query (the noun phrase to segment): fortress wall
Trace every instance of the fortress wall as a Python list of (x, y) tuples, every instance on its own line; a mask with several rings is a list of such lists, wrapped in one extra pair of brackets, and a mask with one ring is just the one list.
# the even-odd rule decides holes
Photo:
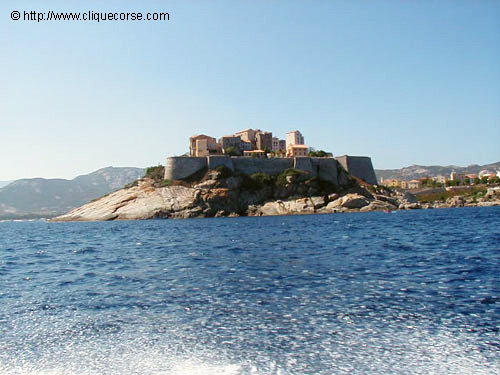
[(233, 159), (234, 169), (239, 171), (250, 175), (254, 173), (263, 172), (271, 175), (276, 174), (280, 174), (286, 169), (294, 167), (294, 160), (290, 158), (284, 158), (266, 159), (237, 157)]
[(329, 182), (333, 184), (339, 184), (339, 178), (338, 174), (339, 162), (333, 158), (316, 158), (315, 162), (316, 161), (318, 165), (318, 177), (322, 180)]
[(352, 156), (344, 155), (336, 158), (344, 168), (347, 172), (354, 176), (362, 179), (370, 184), (376, 185), (377, 181), (376, 177), (370, 157), (358, 156)]
[(207, 157), (208, 159), (208, 169), (213, 170), (222, 165), (232, 170), (234, 170), (234, 164), (232, 158), (228, 156), (220, 155), (212, 155)]
[(307, 172), (313, 176), (311, 177), (316, 177), (318, 174), (318, 165), (313, 165), (313, 160), (309, 157), (295, 157), (294, 160), (294, 168), (298, 170), (301, 170)]
[(214, 169), (221, 165), (223, 165), (231, 169), (250, 175), (254, 173), (263, 172), (271, 175), (280, 174), (289, 168), (293, 168), (309, 172), (313, 176), (334, 184), (345, 184), (348, 180), (348, 176), (345, 171), (352, 175), (362, 179), (371, 184), (377, 184), (375, 173), (371, 161), (370, 157), (350, 156), (346, 155), (334, 158), (314, 158), (306, 157), (266, 159), (238, 157), (232, 157), (217, 155), (205, 157), (169, 157), (166, 162), (164, 179), (179, 180), (184, 179), (205, 168)]
[(186, 178), (199, 171), (207, 167), (207, 157), (169, 157), (166, 162), (164, 178), (171, 180), (178, 180)]

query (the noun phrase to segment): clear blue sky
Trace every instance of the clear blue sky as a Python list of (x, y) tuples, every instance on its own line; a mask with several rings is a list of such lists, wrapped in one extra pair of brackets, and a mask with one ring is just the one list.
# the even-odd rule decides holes
[[(288, 131), (300, 129), (309, 145), (335, 154), (370, 155), (375, 168), (397, 168), (413, 164), (467, 165), (500, 161), (500, 0), (384, 1), (380, 0), (316, 1), (253, 0), (207, 1), (23, 1), (3, 0), (0, 6), (0, 181), (27, 177), (54, 177), (71, 178), (107, 166), (149, 166), (164, 162), (166, 157), (187, 152), (189, 135), (204, 133), (217, 137), (250, 127), (268, 130), (281, 137)], [(13, 21), (10, 16), (12, 11), (61, 11), (170, 12), (170, 22), (43, 22)]]

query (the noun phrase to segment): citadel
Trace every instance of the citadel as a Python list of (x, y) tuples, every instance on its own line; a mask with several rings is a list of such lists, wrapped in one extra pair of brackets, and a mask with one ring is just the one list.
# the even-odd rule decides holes
[(334, 184), (339, 184), (340, 169), (344, 169), (350, 174), (370, 184), (376, 185), (377, 181), (370, 157), (364, 156), (352, 156), (346, 155), (334, 157), (324, 152), (321, 157), (314, 153), (310, 153), (310, 148), (306, 145), (304, 136), (298, 130), (287, 132), (285, 141), (273, 136), (271, 132), (263, 131), (259, 129), (247, 129), (231, 135), (221, 137), (218, 141), (213, 137), (203, 134), (190, 137), (189, 142), (189, 156), (170, 157), (166, 160), (164, 179), (169, 180), (184, 180), (204, 170), (213, 170), (221, 166), (249, 175), (261, 172), (272, 175), (282, 173), (288, 169), (292, 168), (309, 173), (312, 177), (316, 177)]

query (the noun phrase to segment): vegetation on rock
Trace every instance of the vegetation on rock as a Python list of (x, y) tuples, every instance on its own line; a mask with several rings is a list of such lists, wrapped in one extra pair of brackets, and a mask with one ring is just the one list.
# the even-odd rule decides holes
[(473, 198), (474, 200), (483, 197), (486, 193), (487, 189), (484, 187), (470, 187), (469, 189), (459, 190), (454, 190), (438, 192), (434, 192), (426, 194), (422, 194), (418, 195), (418, 200), (422, 203), (433, 203), (439, 201), (445, 201), (450, 198), (458, 196), (462, 196), (465, 198)]
[(164, 179), (164, 167), (160, 165), (156, 166), (150, 167), (146, 169), (146, 172), (144, 177), (154, 179), (152, 180), (159, 181)]

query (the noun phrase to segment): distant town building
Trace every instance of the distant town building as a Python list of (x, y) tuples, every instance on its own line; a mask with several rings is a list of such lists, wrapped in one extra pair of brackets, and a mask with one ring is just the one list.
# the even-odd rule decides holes
[(294, 145), (304, 145), (305, 141), (303, 135), (297, 130), (289, 132), (286, 135), (286, 148), (288, 151), (289, 146)]
[(276, 137), (273, 137), (272, 140), (272, 148), (271, 150), (275, 153), (280, 153), (285, 154), (286, 152), (286, 140), (282, 140)]
[(253, 149), (255, 149), (256, 145), (256, 141), (255, 136), (257, 132), (257, 130), (249, 129), (244, 130), (239, 132), (236, 132), (235, 135), (236, 136), (240, 137), (243, 141), (251, 142), (253, 146)]
[(224, 136), (220, 138), (219, 142), (223, 153), (226, 153), (230, 148), (234, 148), (237, 152), (241, 152), (242, 148), (242, 139), (238, 136), (234, 135), (230, 135), (228, 136)]
[(478, 175), (479, 178), (481, 178), (486, 175), (489, 175), (491, 172), (487, 170), (481, 170)]
[(422, 182), (419, 180), (411, 180), (407, 182), (407, 189), (418, 189), (422, 187)]
[(293, 144), (295, 145), (290, 145), (287, 151), (287, 157), (297, 157), (308, 156), (309, 149), (308, 146), (301, 144)]
[(397, 188), (401, 187), (401, 181), (396, 179), (383, 179), (381, 182), (381, 184), (388, 187)]
[(487, 177), (488, 179), (492, 179), (496, 177), (497, 175), (496, 173), (490, 172), (488, 173), (486, 173), (481, 176), (481, 178)]
[(256, 148), (259, 150), (266, 150), (271, 151), (272, 149), (272, 133), (270, 132), (265, 132), (258, 130), (255, 134), (255, 140)]
[[(286, 157), (301, 156), (307, 156), (308, 151), (308, 147), (305, 145), (305, 141), (303, 135), (297, 130), (286, 133)], [(303, 155), (304, 153), (305, 151), (305, 155)]]
[[(205, 135), (196, 135), (190, 138), (190, 151), (189, 155), (193, 157), (199, 157), (217, 154), (224, 154), (241, 155), (247, 151), (263, 151), (266, 153), (273, 151), (274, 156), (288, 157), (301, 156), (308, 156), (309, 149), (304, 143), (304, 138), (301, 133), (297, 130), (290, 132), (286, 135), (286, 140), (279, 139), (278, 137), (273, 137), (272, 132), (249, 128), (238, 132), (232, 135), (227, 135), (220, 138), (218, 142), (212, 137)], [(249, 152), (244, 155), (254, 155)]]
[(275, 152), (279, 152), (279, 140), (280, 142), (279, 138), (275, 137), (273, 137), (272, 140), (272, 147), (271, 151)]
[(243, 156), (252, 157), (262, 158), (266, 157), (266, 153), (265, 150), (261, 150), (260, 149), (256, 150), (246, 151), (243, 152)]
[(433, 180), (439, 183), (444, 184), (448, 181), (448, 178), (447, 177), (442, 175), (437, 175), (439, 176), (434, 177)]
[(215, 138), (206, 135), (200, 134), (202, 135), (197, 135), (190, 137), (190, 156), (199, 157), (207, 156), (211, 154), (217, 153), (217, 143)]
[(241, 150), (244, 151), (249, 151), (254, 149), (252, 142), (244, 140), (241, 139)]
[(464, 176), (469, 179), (471, 181), (472, 181), (477, 178), (478, 178), (478, 175), (476, 174), (468, 174)]

